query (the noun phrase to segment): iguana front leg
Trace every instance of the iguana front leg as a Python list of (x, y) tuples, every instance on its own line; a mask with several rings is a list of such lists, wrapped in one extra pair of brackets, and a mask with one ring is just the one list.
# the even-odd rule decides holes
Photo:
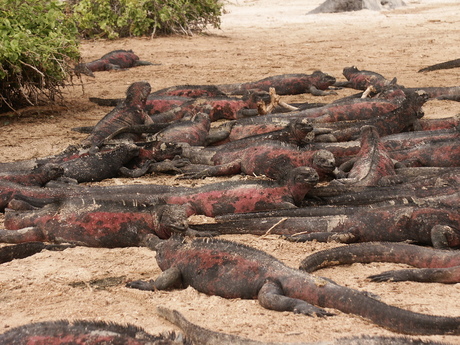
[(314, 86), (310, 86), (307, 91), (313, 95), (314, 96), (320, 96), (333, 95), (337, 95), (337, 92), (331, 90), (327, 91), (321, 90), (317, 88)]
[(283, 295), (283, 290), (279, 283), (271, 280), (267, 280), (259, 291), (258, 296), (258, 300), (261, 305), (262, 306), (267, 309), (279, 311), (291, 311), (295, 313), (313, 316), (317, 316), (321, 317), (334, 315), (334, 314), (299, 299), (293, 298)]
[(450, 226), (437, 224), (431, 230), (431, 239), (433, 247), (439, 249), (446, 249), (458, 246), (460, 243), (460, 238), (458, 233), (452, 228)]
[(371, 281), (378, 282), (391, 281), (395, 282), (400, 281), (432, 282), (443, 283), (460, 283), (460, 266), (453, 266), (455, 267), (441, 268), (432, 268), (412, 269), (408, 269), (388, 271), (384, 272), (380, 274), (374, 275), (368, 277)]
[(150, 280), (146, 281), (140, 280), (130, 282), (126, 284), (126, 287), (133, 288), (146, 291), (165, 290), (173, 288), (182, 287), (182, 276), (180, 270), (176, 267), (172, 267), (165, 270), (158, 276), (156, 280)]

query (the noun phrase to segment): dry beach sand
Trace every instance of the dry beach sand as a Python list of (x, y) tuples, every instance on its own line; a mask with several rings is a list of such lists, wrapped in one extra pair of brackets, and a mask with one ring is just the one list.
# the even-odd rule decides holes
[[(84, 41), (81, 46), (84, 61), (91, 61), (114, 49), (132, 49), (142, 58), (162, 65), (136, 68), (127, 71), (99, 72), (94, 79), (86, 77), (65, 89), (65, 103), (58, 113), (43, 112), (18, 118), (0, 117), (0, 161), (5, 162), (44, 156), (60, 152), (70, 144), (78, 143), (85, 135), (70, 131), (72, 127), (93, 125), (111, 109), (88, 102), (88, 97), (116, 98), (123, 97), (127, 87), (134, 81), (147, 80), (154, 90), (180, 84), (216, 84), (250, 81), (285, 73), (310, 73), (318, 69), (344, 81), (341, 69), (351, 65), (378, 72), (389, 78), (397, 77), (399, 83), (407, 87), (460, 85), (460, 69), (444, 70), (427, 73), (416, 73), (422, 67), (460, 57), (460, 5), (459, 1), (407, 0), (407, 6), (390, 11), (375, 12), (367, 10), (350, 13), (305, 15), (323, 1), (316, 0), (233, 0), (225, 4), (221, 30), (210, 29), (208, 33), (191, 37), (141, 38), (112, 41)], [(144, 292), (125, 288), (125, 281), (154, 278), (161, 272), (155, 261), (155, 253), (145, 248), (101, 249), (79, 247), (61, 252), (44, 252), (22, 260), (16, 260), (0, 266), (0, 332), (30, 322), (63, 319), (92, 319), (137, 324), (153, 334), (174, 329), (170, 323), (156, 316), (154, 307), (161, 305), (177, 309), (193, 322), (211, 329), (240, 335), (263, 341), (318, 341), (353, 335), (391, 335), (395, 334), (359, 317), (333, 310), (337, 315), (326, 318), (313, 318), (289, 313), (265, 310), (254, 300), (228, 300), (199, 293), (191, 288), (181, 291)], [(376, 264), (358, 264), (321, 270), (315, 274), (331, 278), (340, 284), (379, 295), (387, 303), (421, 313), (460, 316), (460, 284), (380, 283), (368, 282), (365, 277), (404, 265)], [(265, 250), (294, 268), (308, 254), (338, 244), (292, 244), (272, 235), (262, 238), (247, 235), (223, 237)], [(445, 117), (460, 113), (460, 102), (430, 101), (424, 107), (426, 117)], [(166, 175), (153, 175), (134, 181), (140, 183), (196, 184), (217, 181), (214, 177), (203, 181), (180, 181)], [(309, 94), (283, 98), (288, 101), (328, 102), (353, 92), (341, 89), (338, 96), (315, 97)], [(454, 344), (460, 343), (460, 336), (430, 336), (422, 338), (445, 341)], [(114, 184), (135, 183), (131, 180), (119, 178), (109, 182)]]

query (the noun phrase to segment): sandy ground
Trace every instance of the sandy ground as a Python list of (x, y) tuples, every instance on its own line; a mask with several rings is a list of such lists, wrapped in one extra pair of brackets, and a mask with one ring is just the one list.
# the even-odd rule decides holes
[[(408, 87), (460, 85), (460, 68), (421, 74), (416, 71), (425, 66), (459, 57), (460, 31), (460, 4), (456, 1), (407, 1), (408, 6), (391, 11), (378, 12), (366, 11), (337, 14), (305, 15), (322, 1), (238, 0), (226, 4), (221, 29), (192, 37), (145, 38), (82, 42), (81, 49), (84, 61), (93, 60), (114, 49), (133, 49), (142, 59), (162, 64), (115, 72), (99, 72), (95, 79), (87, 78), (65, 89), (65, 107), (56, 113), (43, 112), (19, 118), (0, 117), (0, 161), (4, 162), (55, 154), (86, 136), (71, 131), (71, 127), (93, 125), (110, 110), (89, 102), (88, 97), (123, 97), (127, 87), (134, 81), (148, 80), (154, 89), (183, 84), (217, 84), (257, 80), (268, 76), (286, 73), (309, 73), (319, 69), (343, 81), (342, 68), (352, 65), (381, 73), (388, 78), (397, 77), (399, 83)], [(320, 341), (351, 335), (390, 335), (395, 334), (363, 319), (334, 310), (336, 316), (325, 318), (313, 318), (289, 313), (265, 310), (254, 300), (228, 300), (199, 293), (191, 288), (182, 291), (144, 292), (125, 288), (124, 283), (129, 280), (155, 278), (160, 272), (152, 251), (144, 248), (95, 249), (81, 247), (58, 252), (44, 252), (29, 258), (4, 264), (0, 268), (0, 332), (25, 323), (61, 319), (93, 319), (135, 324), (155, 333), (175, 329), (172, 325), (155, 315), (155, 306), (162, 305), (177, 309), (192, 321), (215, 330), (227, 332), (265, 341)], [(321, 270), (316, 274), (334, 279), (337, 283), (376, 294), (387, 303), (421, 313), (460, 316), (460, 285), (424, 284), (408, 282), (396, 283), (374, 283), (366, 280), (366, 276), (402, 266), (387, 264), (354, 265)], [(273, 236), (262, 238), (246, 235), (224, 237), (265, 250), (294, 268), (308, 254), (337, 244), (292, 244)], [(460, 102), (429, 101), (424, 108), (427, 117), (445, 117), (460, 113)], [(327, 103), (351, 92), (343, 89), (338, 96), (317, 97), (302, 95), (285, 99)], [(156, 175), (142, 180), (154, 183), (180, 183), (170, 176)], [(430, 336), (424, 338), (444, 341), (454, 344), (460, 343), (460, 336)], [(111, 183), (127, 183), (125, 179), (114, 179)]]

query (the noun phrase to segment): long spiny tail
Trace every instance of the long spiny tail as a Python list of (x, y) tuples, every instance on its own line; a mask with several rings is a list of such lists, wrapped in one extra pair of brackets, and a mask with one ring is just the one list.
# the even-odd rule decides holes
[(405, 334), (420, 335), (460, 335), (460, 317), (452, 317), (432, 315), (428, 315), (407, 310), (387, 304), (369, 296), (367, 293), (338, 285), (333, 283), (328, 283), (323, 286), (317, 286), (317, 305), (321, 307), (334, 308), (346, 313), (354, 314), (370, 320), (376, 324), (392, 331)]
[(337, 265), (343, 265), (355, 263), (388, 262), (408, 264), (418, 268), (449, 267), (460, 265), (460, 255), (457, 251), (439, 250), (409, 244), (399, 243), (377, 242), (379, 243), (360, 243), (319, 251), (306, 257), (301, 263), (299, 268), (304, 271), (311, 272), (324, 268)]
[(20, 259), (28, 257), (38, 253), (44, 250), (63, 250), (70, 247), (74, 247), (71, 245), (48, 245), (44, 243), (40, 242), (26, 242), (28, 243), (23, 243), (1, 247), (0, 250), (0, 264), (4, 263), (9, 262), (15, 259)]
[[(162, 317), (182, 329), (188, 339), (190, 339), (194, 344), (207, 345), (212, 345), (216, 344), (223, 345), (397, 345), (419, 345), (428, 344), (426, 341), (407, 337), (402, 337), (392, 336), (388, 337), (384, 336), (362, 336), (341, 338), (329, 341), (311, 343), (309, 342), (294, 343), (274, 342), (261, 342), (252, 340), (234, 335), (217, 332), (212, 331), (199, 326), (187, 320), (180, 312), (161, 306), (157, 306), (156, 313)], [(443, 345), (443, 343), (433, 342), (428, 343), (432, 345)]]
[(452, 60), (441, 63), (435, 64), (419, 70), (418, 72), (425, 72), (443, 69), (448, 69), (460, 67), (460, 59), (454, 59), (456, 60)]

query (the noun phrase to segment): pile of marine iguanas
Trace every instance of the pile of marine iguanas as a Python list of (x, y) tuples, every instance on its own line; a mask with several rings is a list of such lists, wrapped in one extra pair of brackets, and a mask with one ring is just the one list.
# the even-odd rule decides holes
[[(345, 287), (309, 273), (326, 266), (359, 262), (385, 261), (410, 264), (417, 268), (386, 272), (370, 277), (373, 281), (459, 282), (460, 256), (453, 248), (460, 246), (460, 116), (425, 120), (422, 105), (432, 98), (460, 101), (460, 86), (406, 88), (374, 72), (348, 67), (342, 70), (347, 82), (337, 82), (335, 78), (323, 72), (274, 76), (250, 83), (217, 85), (193, 85), (175, 86), (153, 92), (148, 81), (134, 82), (127, 90), (125, 100), (91, 100), (114, 108), (93, 127), (82, 127), (75, 130), (89, 132), (86, 138), (57, 155), (24, 161), (0, 163), (0, 210), (5, 213), (4, 227), (0, 231), (0, 242), (11, 244), (0, 248), (0, 262), (26, 257), (45, 249), (62, 250), (75, 245), (106, 248), (136, 246), (146, 246), (156, 251), (157, 263), (163, 272), (156, 280), (128, 282), (127, 286), (143, 290), (156, 290), (191, 286), (201, 292), (226, 298), (257, 299), (264, 308), (323, 317), (333, 315), (324, 308), (332, 308), (358, 315), (395, 332), (415, 335), (438, 334), (460, 334), (460, 317), (426, 315), (391, 306), (379, 301), (369, 294)], [(104, 334), (123, 344), (260, 344), (253, 341), (204, 329), (187, 321), (179, 312), (159, 307), (158, 313), (183, 328), (186, 338), (174, 334), (153, 336), (136, 327), (92, 322), (48, 322), (22, 326), (0, 335), (0, 344), (37, 335), (62, 344), (66, 338), (95, 345)], [(276, 234), (289, 241), (337, 241), (349, 245), (308, 255), (295, 270), (262, 251), (214, 237), (235, 234)], [(243, 180), (231, 180), (194, 187), (155, 184), (104, 186), (84, 184), (120, 176), (136, 178), (153, 173), (175, 174), (178, 179), (205, 179), (210, 176), (244, 174), (255, 177)], [(145, 65), (132, 51), (114, 51), (94, 62), (77, 66), (77, 72), (84, 73)], [(287, 104), (280, 99), (282, 95), (309, 93), (320, 95), (339, 92), (344, 87), (356, 89), (357, 94), (326, 104)], [(328, 344), (429, 344), (407, 337), (358, 337), (334, 340)], [(188, 224), (191, 215), (212, 216), (213, 222)]]

